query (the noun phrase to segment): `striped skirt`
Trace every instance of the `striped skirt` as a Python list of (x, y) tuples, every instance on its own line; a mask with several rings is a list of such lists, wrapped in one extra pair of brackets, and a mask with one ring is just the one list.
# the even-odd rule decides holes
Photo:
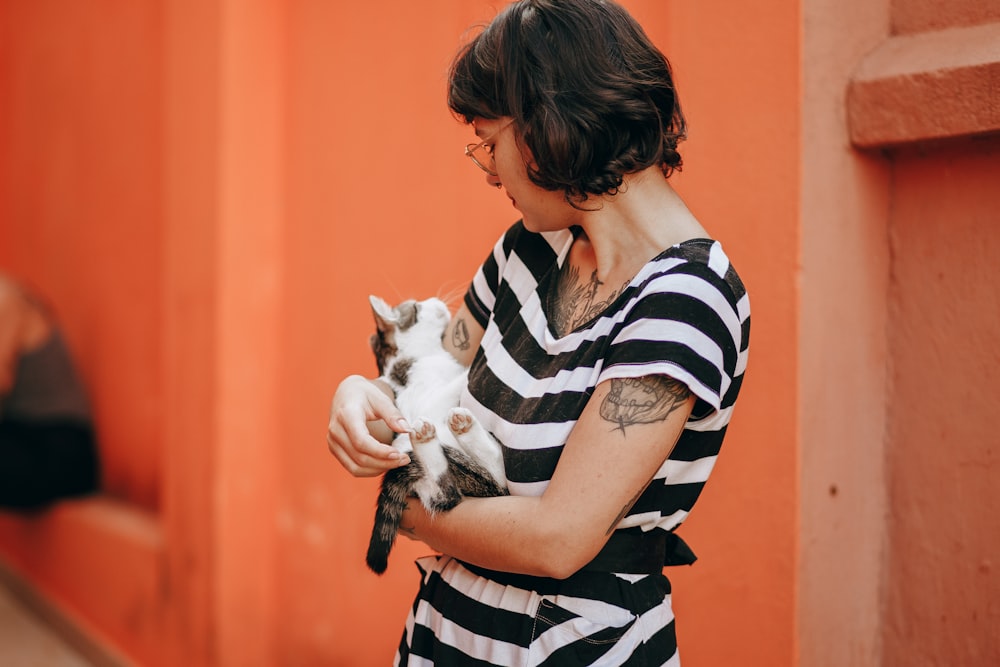
[(563, 581), (485, 571), (446, 556), (429, 556), (416, 561), (423, 581), (407, 621), (394, 666), (490, 666), (515, 667), (598, 665), (660, 666), (679, 667), (669, 580), (661, 574), (645, 575), (580, 572)]

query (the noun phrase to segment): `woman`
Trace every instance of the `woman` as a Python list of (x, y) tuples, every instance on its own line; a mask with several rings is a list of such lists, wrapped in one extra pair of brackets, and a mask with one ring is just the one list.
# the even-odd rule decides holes
[(50, 313), (41, 303), (10, 278), (0, 274), (0, 509), (30, 510), (42, 508), (55, 500), (92, 493), (98, 488), (98, 462), (88, 404), (84, 390), (75, 372), (67, 349)]
[[(424, 578), (399, 647), (397, 664), (679, 665), (669, 584), (662, 565), (694, 562), (694, 556), (672, 532), (690, 511), (715, 461), (739, 390), (747, 355), (750, 307), (742, 285), (718, 242), (713, 241), (666, 180), (682, 163), (676, 147), (686, 131), (667, 62), (624, 9), (608, 0), (521, 0), (510, 5), (458, 55), (450, 75), (449, 106), (472, 126), (481, 141), (465, 149), (491, 186), (504, 190), (522, 218), (503, 235), (478, 271), (445, 337), (454, 355), (471, 369), (462, 403), (502, 442), (510, 497), (463, 500), (452, 512), (430, 518), (419, 503), (411, 503), (402, 520), (405, 532), (446, 555), (418, 560)], [(377, 475), (408, 460), (385, 444), (389, 431), (365, 425), (380, 420), (399, 433), (407, 428), (386, 386), (354, 375), (341, 382), (332, 403), (327, 444), (340, 463), (355, 476)]]

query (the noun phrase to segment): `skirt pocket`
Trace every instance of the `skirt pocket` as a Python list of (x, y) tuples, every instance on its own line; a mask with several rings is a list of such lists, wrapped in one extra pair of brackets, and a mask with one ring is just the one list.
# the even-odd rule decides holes
[(549, 597), (543, 597), (538, 606), (535, 616), (529, 653), (529, 665), (536, 666), (548, 661), (552, 664), (564, 664), (583, 665), (599, 664), (609, 652), (619, 653), (619, 644), (637, 622), (637, 618), (626, 610), (606, 604), (575, 604), (571, 602), (561, 604)]

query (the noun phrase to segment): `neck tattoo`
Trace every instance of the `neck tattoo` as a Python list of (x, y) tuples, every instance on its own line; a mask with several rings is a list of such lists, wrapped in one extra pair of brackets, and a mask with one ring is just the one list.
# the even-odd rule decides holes
[(623, 290), (628, 284), (627, 280), (619, 289), (610, 291), (602, 298), (598, 298), (598, 294), (604, 284), (598, 277), (596, 269), (591, 273), (589, 280), (581, 281), (579, 268), (572, 266), (567, 260), (557, 278), (553, 298), (550, 302), (550, 319), (553, 330), (557, 335), (561, 336), (588, 322), (604, 311)]

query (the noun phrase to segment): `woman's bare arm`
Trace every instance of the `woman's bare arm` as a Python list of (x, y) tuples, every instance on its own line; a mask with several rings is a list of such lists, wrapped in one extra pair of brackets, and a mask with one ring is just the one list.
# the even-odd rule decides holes
[[(490, 569), (561, 578), (573, 573), (597, 555), (617, 525), (633, 505), (672, 450), (695, 403), (686, 386), (666, 376), (656, 375), (632, 380), (614, 379), (600, 383), (566, 444), (553, 477), (542, 497), (467, 498), (450, 512), (431, 517), (418, 502), (411, 503), (403, 518), (403, 527), (413, 536), (444, 553)], [(637, 402), (651, 405), (637, 417), (631, 408)]]
[(472, 316), (464, 302), (453, 316), (445, 333), (443, 341), (445, 348), (461, 363), (466, 367), (470, 366), (484, 334), (484, 330)]

